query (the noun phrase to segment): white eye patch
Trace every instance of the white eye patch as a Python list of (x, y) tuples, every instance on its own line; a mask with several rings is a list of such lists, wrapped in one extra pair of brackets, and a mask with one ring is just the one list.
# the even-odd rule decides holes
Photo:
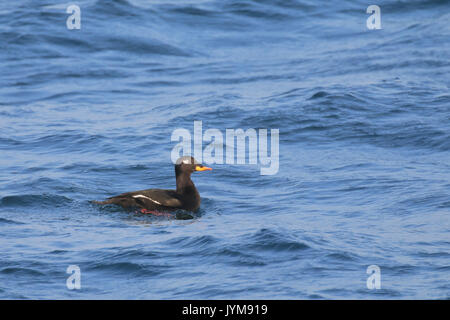
[(176, 162), (177, 165), (186, 164), (198, 164), (198, 162), (190, 156), (186, 156), (179, 158)]

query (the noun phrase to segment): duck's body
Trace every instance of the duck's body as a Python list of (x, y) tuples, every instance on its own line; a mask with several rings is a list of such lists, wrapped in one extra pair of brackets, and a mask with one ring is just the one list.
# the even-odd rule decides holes
[(130, 192), (111, 197), (104, 201), (98, 204), (115, 204), (127, 209), (137, 208), (144, 209), (151, 211), (167, 211), (179, 209), (190, 211), (195, 211), (199, 208), (201, 201), (198, 191), (195, 189), (192, 194), (180, 193), (175, 190), (149, 189), (145, 190)]
[(134, 208), (143, 209), (151, 211), (171, 211), (179, 209), (190, 211), (195, 211), (199, 208), (201, 201), (200, 195), (190, 177), (192, 172), (197, 171), (213, 170), (197, 163), (193, 157), (183, 157), (177, 160), (175, 167), (176, 181), (176, 190), (150, 189), (124, 193), (107, 199), (107, 200), (97, 203), (102, 205), (109, 204), (113, 204), (121, 206), (126, 209), (130, 209)]

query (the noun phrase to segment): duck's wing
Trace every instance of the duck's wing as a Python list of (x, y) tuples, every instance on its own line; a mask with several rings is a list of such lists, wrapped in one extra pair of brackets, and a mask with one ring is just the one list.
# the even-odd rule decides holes
[(178, 194), (174, 190), (151, 189), (148, 190), (144, 190), (131, 193), (131, 197), (137, 201), (137, 202), (141, 202), (145, 204), (155, 204), (166, 207), (173, 208), (179, 208), (183, 206)]
[(175, 209), (183, 206), (178, 194), (174, 190), (152, 189), (138, 191), (125, 193), (120, 195), (108, 198), (103, 204), (115, 204), (120, 205), (124, 207), (141, 207), (147, 209), (152, 209), (171, 208)]

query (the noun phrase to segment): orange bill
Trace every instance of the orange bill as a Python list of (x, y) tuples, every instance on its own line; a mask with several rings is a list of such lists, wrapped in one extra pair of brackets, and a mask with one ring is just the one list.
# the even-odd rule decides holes
[(203, 171), (212, 170), (212, 168), (204, 166), (199, 166), (198, 164), (195, 168), (196, 171)]

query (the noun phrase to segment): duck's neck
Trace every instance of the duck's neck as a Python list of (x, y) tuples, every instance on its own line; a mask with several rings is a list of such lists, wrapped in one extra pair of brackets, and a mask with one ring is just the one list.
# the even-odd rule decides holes
[(197, 194), (197, 191), (195, 186), (191, 179), (190, 174), (183, 173), (179, 172), (176, 171), (176, 192), (180, 194), (187, 195), (191, 194), (193, 195)]

